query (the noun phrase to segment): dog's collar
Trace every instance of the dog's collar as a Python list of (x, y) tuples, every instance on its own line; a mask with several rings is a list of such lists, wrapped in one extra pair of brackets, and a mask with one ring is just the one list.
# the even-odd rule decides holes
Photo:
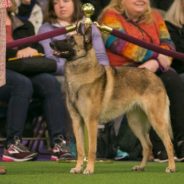
[(86, 57), (87, 53), (86, 51), (85, 54), (82, 55), (77, 57), (75, 55), (72, 59), (68, 60), (70, 62), (71, 60), (71, 62), (81, 58)]

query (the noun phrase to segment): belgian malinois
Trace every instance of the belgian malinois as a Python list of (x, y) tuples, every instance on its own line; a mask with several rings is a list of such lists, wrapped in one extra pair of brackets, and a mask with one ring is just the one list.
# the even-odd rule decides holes
[[(110, 66), (103, 66), (98, 63), (94, 49), (92, 46), (90, 47), (86, 40), (91, 40), (86, 38), (78, 33), (72, 39), (61, 41), (60, 45), (58, 40), (50, 44), (55, 51), (55, 55), (67, 58), (67, 61), (65, 65), (65, 78), (67, 105), (71, 117), (77, 148), (77, 162), (75, 167), (70, 170), (71, 173), (75, 173), (92, 174), (94, 171), (94, 164), (96, 157), (97, 137), (98, 123), (107, 122), (125, 113), (126, 113), (129, 125), (140, 141), (143, 149), (143, 157), (141, 163), (131, 168), (135, 171), (143, 171), (149, 157), (152, 153), (152, 145), (149, 138), (149, 129), (151, 125), (161, 139), (166, 149), (168, 156), (168, 167), (166, 168), (166, 172), (175, 172), (175, 166), (173, 146), (171, 141), (172, 133), (170, 122), (169, 102), (167, 94), (163, 84), (159, 78), (153, 73), (145, 69), (141, 69), (134, 67), (123, 67), (113, 68)], [(87, 128), (88, 136), (88, 153), (87, 157), (88, 161), (86, 167), (83, 171), (83, 164), (85, 155), (84, 144), (84, 124)]]

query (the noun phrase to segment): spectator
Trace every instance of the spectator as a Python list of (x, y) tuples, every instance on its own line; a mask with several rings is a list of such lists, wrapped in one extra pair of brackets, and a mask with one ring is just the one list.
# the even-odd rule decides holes
[[(184, 0), (175, 0), (171, 5), (169, 9), (166, 13), (165, 16), (166, 24), (170, 34), (171, 38), (175, 44), (176, 50), (176, 51), (180, 52), (184, 52), (184, 14), (183, 10), (184, 6)], [(176, 152), (178, 156), (178, 161), (183, 161), (184, 159), (184, 136), (183, 119), (180, 119), (181, 123), (179, 124), (173, 125), (173, 129), (175, 134), (175, 144)], [(171, 66), (179, 73), (182, 78), (183, 82), (184, 80), (184, 59), (176, 59), (174, 58)], [(157, 148), (160, 147), (158, 151), (155, 148), (155, 152), (158, 152), (164, 149), (162, 144), (160, 140), (156, 135), (155, 132), (151, 132), (151, 138), (153, 143), (153, 147)], [(164, 160), (165, 155), (161, 161), (166, 161), (166, 157)], [(175, 110), (177, 111), (181, 111), (180, 108)], [(179, 117), (178, 120), (179, 122)]]
[[(183, 157), (183, 148), (184, 144), (179, 146), (177, 143), (184, 139), (181, 137), (184, 133), (184, 115), (183, 110), (184, 104), (184, 100), (183, 96), (184, 92), (184, 87), (180, 77), (177, 73), (170, 68), (171, 62), (171, 58), (169, 57), (141, 47), (118, 38), (108, 33), (104, 33), (104, 40), (107, 51), (110, 61), (111, 65), (118, 67), (118, 66), (127, 65), (136, 66), (140, 68), (145, 68), (155, 73), (163, 82), (167, 91), (170, 101), (171, 121), (173, 129), (174, 135), (174, 142), (177, 147), (177, 155), (181, 160)], [(139, 0), (111, 0), (110, 4), (104, 10), (100, 18), (100, 23), (104, 24), (139, 39), (143, 40), (148, 43), (152, 43), (163, 48), (170, 50), (174, 50), (173, 44), (163, 19), (159, 12), (151, 9), (149, 0), (144, 0), (140, 2)], [(154, 156), (160, 159), (164, 159), (165, 154), (164, 150), (159, 150), (159, 147)], [(179, 139), (178, 135), (181, 135)], [(182, 155), (178, 153), (182, 152)]]
[[(7, 101), (8, 105), (7, 116), (7, 135), (6, 148), (4, 151), (2, 158), (5, 161), (23, 161), (30, 160), (36, 157), (36, 153), (30, 152), (21, 142), (22, 134), (24, 126), (26, 120), (27, 112), (32, 96), (39, 98), (42, 101), (44, 114), (48, 128), (52, 150), (51, 160), (66, 159), (71, 158), (71, 155), (67, 147), (65, 137), (65, 130), (66, 124), (65, 120), (66, 112), (65, 106), (61, 94), (60, 85), (55, 76), (51, 74), (47, 73), (39, 73), (41, 74), (27, 76), (17, 72), (11, 70), (7, 70), (7, 84), (0, 89), (0, 100)], [(13, 20), (16, 20), (11, 18), (11, 11), (16, 7), (10, 7), (12, 8), (8, 11), (6, 23), (7, 35), (7, 42), (24, 37), (30, 36), (34, 34), (34, 29), (33, 25), (29, 22), (25, 21), (24, 23), (17, 26), (13, 26)], [(7, 59), (12, 57), (23, 58), (31, 57), (39, 52), (43, 51), (42, 47), (37, 43), (35, 44), (27, 45), (17, 49), (7, 49)], [(15, 28), (12, 33), (11, 31), (13, 27)]]
[[(175, 44), (176, 50), (179, 52), (184, 52), (184, 10), (183, 12), (184, 4), (184, 0), (176, 0), (178, 1), (174, 1), (170, 8), (167, 12), (165, 16), (166, 24), (172, 39)], [(184, 59), (174, 59), (172, 65), (173, 68), (179, 73), (184, 73)]]
[(26, 21), (24, 20), (29, 20), (33, 25), (35, 29), (35, 33), (37, 33), (39, 29), (43, 22), (43, 14), (42, 9), (37, 1), (38, 0), (18, 0), (19, 2), (18, 11), (17, 15), (21, 20)]
[[(176, 51), (184, 53), (184, 10), (183, 12), (184, 6), (184, 0), (174, 0), (172, 4), (169, 9), (166, 13), (165, 18), (167, 27), (171, 36), (171, 38), (175, 44), (176, 50)], [(176, 144), (176, 151), (179, 156), (177, 157), (181, 158), (178, 160), (183, 161), (184, 159), (184, 134), (183, 121), (181, 118), (181, 123), (177, 126), (179, 127), (173, 125), (173, 129), (174, 127), (176, 129), (176, 133), (175, 137), (177, 137), (176, 140), (178, 140)], [(172, 63), (172, 67), (179, 73), (182, 78), (183, 82), (184, 80), (184, 58), (180, 59), (175, 59), (175, 57)], [(180, 110), (179, 108), (178, 111)], [(158, 145), (158, 140), (157, 143)]]
[[(0, 3), (0, 18), (1, 16), (0, 23), (0, 51), (1, 49), (0, 58), (0, 87), (5, 84), (5, 60), (6, 46), (6, 42), (5, 38), (6, 34), (5, 26), (6, 18), (6, 8), (10, 6), (11, 6), (11, 2), (8, 0), (2, 0)], [(3, 174), (7, 173), (6, 172), (5, 168), (1, 167), (0, 168), (0, 175)]]
[[(83, 15), (81, 11), (81, 7), (80, 2), (79, 0), (69, 0), (66, 2), (63, 0), (49, 0), (48, 3), (48, 11), (45, 18), (45, 22), (41, 27), (39, 31), (39, 33), (43, 33), (45, 32), (52, 31), (55, 29), (69, 25), (73, 23), (75, 23), (80, 20), (82, 20)], [(50, 47), (50, 42), (54, 39), (58, 39), (62, 40), (65, 39), (72, 34), (76, 34), (75, 30), (74, 32), (65, 34), (52, 38), (47, 39), (40, 42), (44, 49), (44, 54), (45, 52), (46, 57), (55, 59), (57, 62), (57, 74), (59, 75), (63, 75), (64, 70), (63, 65), (64, 67), (65, 59), (63, 58), (58, 58), (53, 55), (53, 51)], [(100, 32), (99, 31), (93, 23), (92, 28), (92, 39), (95, 50), (97, 54), (97, 58), (98, 58), (100, 63), (105, 65), (109, 64), (108, 58), (106, 56), (105, 50), (101, 36)], [(64, 11), (59, 11), (62, 9), (67, 9)]]

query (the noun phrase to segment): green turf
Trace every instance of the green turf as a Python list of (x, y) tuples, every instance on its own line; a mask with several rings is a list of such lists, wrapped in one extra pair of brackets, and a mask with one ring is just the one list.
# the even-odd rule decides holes
[(166, 166), (165, 162), (164, 164), (149, 162), (145, 171), (143, 172), (132, 172), (131, 167), (138, 163), (136, 162), (114, 162), (100, 163), (96, 163), (96, 167), (95, 174), (89, 176), (89, 175), (76, 174), (74, 175), (69, 173), (70, 168), (76, 164), (74, 163), (64, 163), (41, 161), (43, 162), (33, 161), (35, 162), (11, 163), (6, 163), (0, 162), (0, 165), (6, 167), (8, 171), (7, 175), (0, 175), (0, 184), (85, 184), (145, 184), (182, 184), (184, 180), (184, 163), (177, 163), (177, 172), (172, 174), (168, 174), (164, 172)]

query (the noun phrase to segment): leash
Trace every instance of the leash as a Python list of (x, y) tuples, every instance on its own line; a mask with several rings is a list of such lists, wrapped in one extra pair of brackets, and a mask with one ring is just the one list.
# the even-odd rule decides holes
[(43, 40), (56, 36), (60, 35), (65, 34), (72, 31), (76, 29), (76, 25), (71, 25), (61, 28), (56, 29), (52, 31), (47, 32), (40, 34), (24, 38), (18, 39), (14, 41), (7, 43), (7, 48), (11, 48), (18, 47), (24, 45), (28, 43), (33, 43)]
[[(146, 41), (141, 40), (119, 31), (120, 30), (113, 29), (109, 27), (104, 25), (100, 25), (96, 22), (95, 21), (96, 26), (102, 31), (108, 32), (109, 33), (117, 37), (137, 45), (142, 47), (171, 57), (180, 59), (184, 59), (184, 53), (182, 53), (170, 50), (164, 49), (154, 44), (145, 42)], [(55, 36), (65, 34), (68, 32), (70, 32), (76, 30), (77, 26), (78, 25), (70, 25), (65, 27), (56, 29), (52, 31), (29, 37), (16, 40), (7, 44), (7, 48), (12, 48), (21, 46), (27, 43), (32, 43), (47, 39)], [(93, 23), (90, 18), (90, 17), (94, 12), (95, 9), (94, 8), (90, 3), (87, 3), (82, 6), (82, 7), (85, 17), (84, 22), (84, 26), (87, 27), (91, 27), (91, 26)]]
[(170, 50), (164, 49), (152, 43), (148, 43), (142, 40), (136, 38), (125, 33), (118, 31), (120, 30), (113, 29), (110, 27), (103, 25), (101, 26), (97, 23), (95, 23), (100, 30), (103, 31), (107, 32), (117, 37), (132, 43), (144, 48), (154, 51), (158, 53), (159, 53), (175, 58), (180, 59), (184, 59), (184, 53), (179, 52)]
[[(95, 23), (100, 30), (108, 32), (117, 37), (132, 43), (140, 46), (147, 49), (152, 50), (158, 53), (159, 53), (175, 58), (180, 59), (184, 59), (184, 53), (179, 52), (170, 50), (164, 49), (158, 46), (151, 43), (146, 43), (148, 42), (143, 41), (124, 33), (120, 32), (119, 30), (113, 29), (107, 26), (101, 26), (97, 23)], [(55, 36), (65, 34), (69, 32), (73, 31), (76, 29), (76, 25), (72, 25), (61, 28), (58, 28), (52, 31), (36, 35), (37, 36), (32, 36), (20, 39), (18, 39), (12, 42), (7, 43), (7, 48), (12, 48), (21, 46), (28, 43), (32, 43), (47, 39)]]

